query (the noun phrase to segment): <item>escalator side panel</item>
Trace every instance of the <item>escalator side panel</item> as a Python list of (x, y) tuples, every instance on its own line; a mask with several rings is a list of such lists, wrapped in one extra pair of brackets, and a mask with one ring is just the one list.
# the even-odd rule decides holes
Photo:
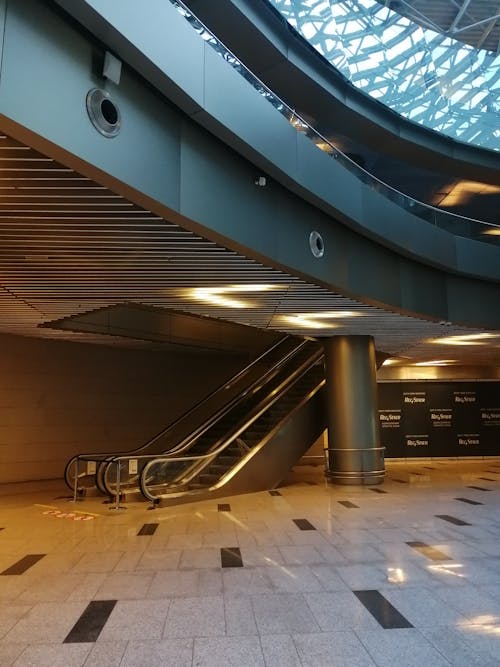
[(287, 476), (290, 470), (310, 448), (326, 428), (326, 393), (323, 386), (316, 394), (294, 412), (282, 427), (261, 446), (257, 446), (252, 450), (243, 467), (227, 482), (219, 488), (200, 490), (195, 496), (189, 495), (172, 498), (162, 496), (161, 505), (165, 507), (197, 501), (272, 489), (279, 485)]
[(231, 480), (226, 483), (221, 490), (223, 495), (232, 495), (275, 488), (285, 479), (290, 470), (320, 436), (326, 427), (326, 395), (323, 387), (314, 396), (291, 415), (277, 432), (260, 447), (256, 447), (248, 457), (246, 463)]

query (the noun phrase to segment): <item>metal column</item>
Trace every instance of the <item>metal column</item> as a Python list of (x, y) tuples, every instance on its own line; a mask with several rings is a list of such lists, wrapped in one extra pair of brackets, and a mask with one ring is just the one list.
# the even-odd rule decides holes
[(385, 474), (383, 449), (380, 445), (377, 404), (376, 364), (374, 343), (372, 336), (334, 336), (323, 341), (325, 352), (325, 367), (327, 398), (328, 449), (329, 459), (327, 477), (332, 483), (361, 485), (382, 483)]

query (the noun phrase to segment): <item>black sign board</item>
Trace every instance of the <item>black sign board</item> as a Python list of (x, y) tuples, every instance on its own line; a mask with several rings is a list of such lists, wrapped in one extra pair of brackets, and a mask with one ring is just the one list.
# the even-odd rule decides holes
[(500, 382), (395, 382), (378, 384), (379, 415), (381, 444), (386, 447), (385, 457), (453, 457), (494, 455), (500, 453)]

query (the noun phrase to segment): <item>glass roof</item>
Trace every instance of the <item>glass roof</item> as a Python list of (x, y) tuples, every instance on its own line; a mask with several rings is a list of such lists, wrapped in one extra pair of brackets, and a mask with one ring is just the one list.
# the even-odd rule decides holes
[(460, 141), (500, 152), (500, 55), (471, 47), (447, 36), (422, 27), (373, 0), (268, 0), (305, 39), (355, 86), (408, 119)]

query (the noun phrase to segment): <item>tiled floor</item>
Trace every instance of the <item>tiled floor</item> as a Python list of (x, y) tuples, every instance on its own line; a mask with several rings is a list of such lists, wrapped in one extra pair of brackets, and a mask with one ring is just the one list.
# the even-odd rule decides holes
[(366, 488), (325, 486), (320, 471), (302, 470), (277, 494), (263, 492), (150, 511), (135, 502), (122, 511), (112, 511), (97, 498), (74, 505), (58, 497), (65, 492), (58, 484), (0, 498), (0, 666), (174, 666), (347, 666), (381, 665), (432, 667), (447, 666), (500, 666), (500, 459), (489, 461), (389, 463), (384, 495)]

